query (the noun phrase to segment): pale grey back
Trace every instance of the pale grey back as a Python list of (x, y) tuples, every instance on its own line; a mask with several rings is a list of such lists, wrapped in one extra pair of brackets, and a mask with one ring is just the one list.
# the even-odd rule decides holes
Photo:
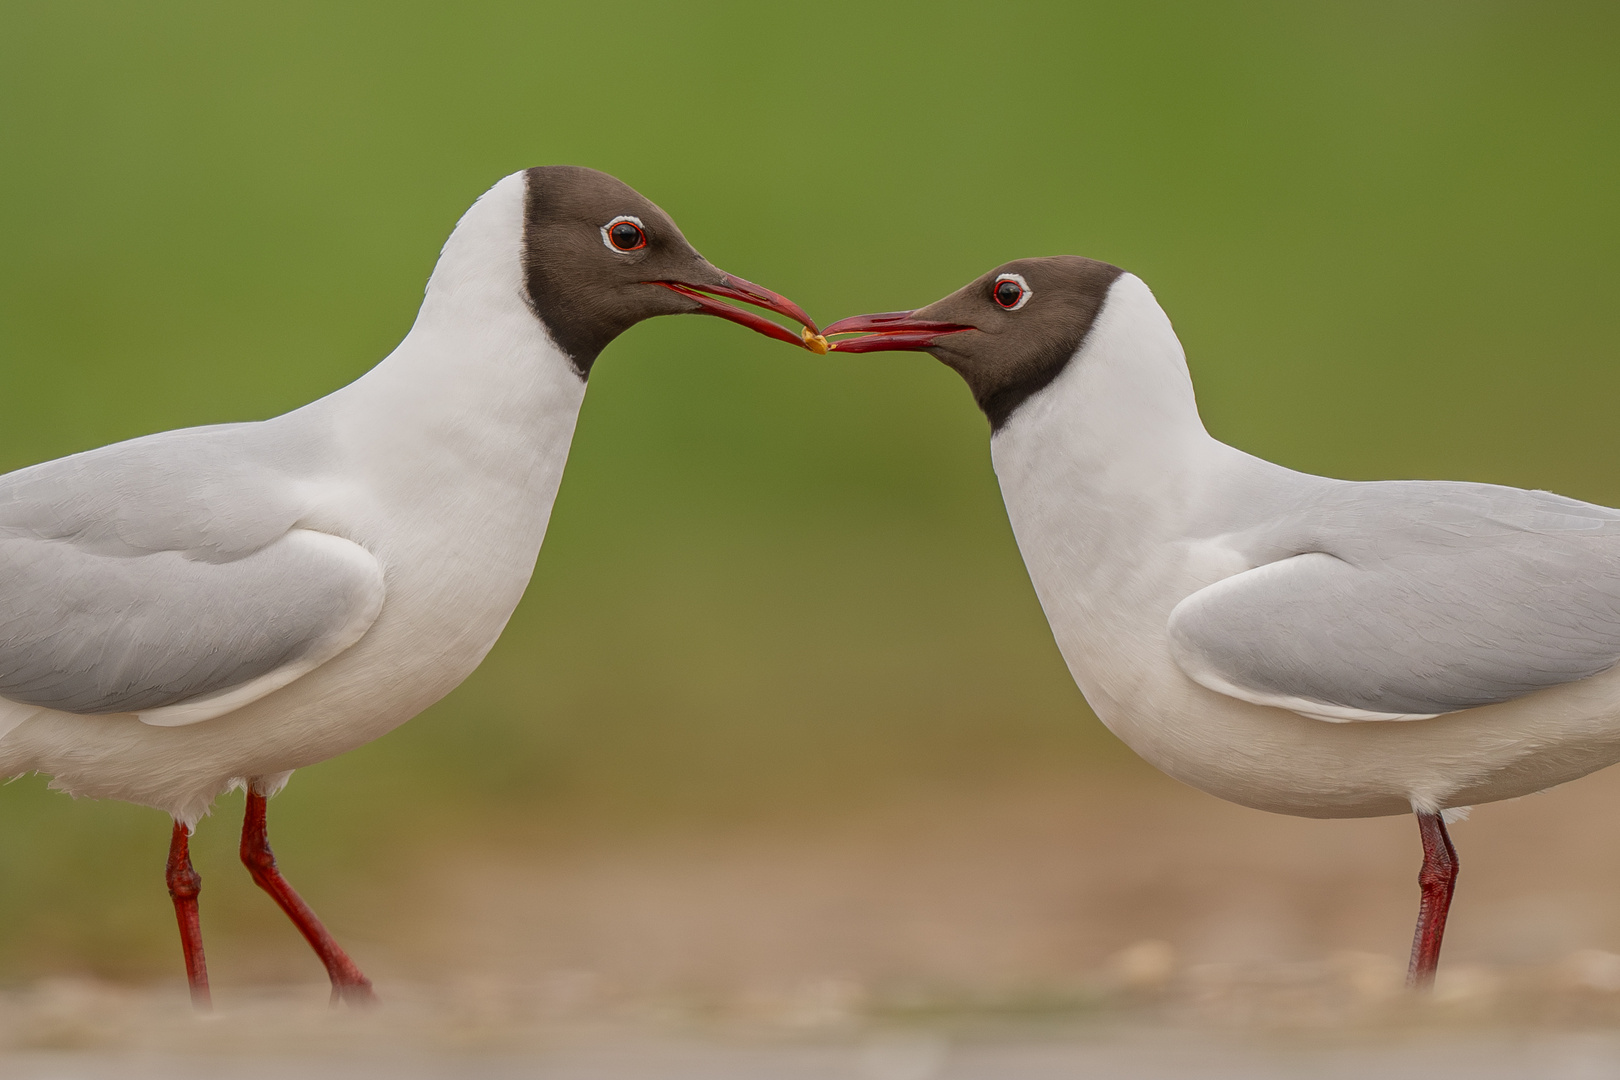
[(1506, 701), (1601, 672), (1620, 662), (1620, 512), (1543, 492), (1479, 484), (1415, 481), (1352, 483), (1278, 471), (1291, 482), (1267, 487), (1272, 511), (1250, 502), (1233, 511), (1248, 519), (1211, 522), (1207, 531), (1244, 552), (1256, 566), (1279, 564), (1266, 572), (1247, 574), (1185, 600), (1174, 613), (1169, 627), (1174, 646), (1245, 689), (1387, 714), (1441, 713)]
[(294, 661), (349, 619), (369, 586), (341, 561), (319, 558), (284, 541), (300, 515), (295, 478), (319, 471), (320, 444), (281, 420), (167, 432), (52, 461), (0, 477), (0, 695), (13, 701), (82, 713), (128, 712), (176, 704), (240, 685)]

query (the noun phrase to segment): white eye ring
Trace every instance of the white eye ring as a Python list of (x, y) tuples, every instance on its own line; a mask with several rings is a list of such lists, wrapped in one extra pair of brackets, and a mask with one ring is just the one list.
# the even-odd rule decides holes
[(618, 215), (600, 228), (600, 235), (605, 246), (616, 254), (621, 255), (631, 254), (631, 252), (617, 247), (613, 244), (610, 238), (610, 230), (618, 224), (627, 222), (636, 226), (642, 233), (644, 239), (643, 248), (645, 244), (646, 230), (640, 218), (633, 215)]
[(1003, 282), (1013, 282), (1021, 288), (1022, 292), (1016, 303), (1002, 309), (1015, 312), (1025, 306), (1033, 294), (1033, 291), (1026, 280), (1022, 275), (1014, 273), (1005, 273), (998, 276), (992, 284), (992, 294), (993, 298), (997, 287)]

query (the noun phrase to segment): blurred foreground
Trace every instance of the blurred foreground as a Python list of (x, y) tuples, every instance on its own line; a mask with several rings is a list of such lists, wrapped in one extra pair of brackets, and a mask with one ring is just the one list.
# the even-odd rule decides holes
[(370, 1013), (328, 1008), (317, 966), (293, 932), (210, 936), (218, 1016), (200, 1021), (189, 1015), (175, 953), (170, 979), (140, 988), (90, 979), (48, 978), (0, 996), (0, 1039), (9, 1076), (78, 1076), (116, 1067), (120, 1076), (274, 1075), (294, 1062), (355, 1075), (625, 1076), (1048, 1077), (1090, 1068), (1107, 1075), (1349, 1075), (1589, 1076), (1620, 1071), (1620, 995), (1620, 851), (1604, 830), (1620, 808), (1620, 773), (1606, 772), (1543, 796), (1484, 807), (1453, 830), (1464, 868), (1437, 993), (1417, 1000), (1402, 990), (1405, 951), (1416, 906), (1417, 841), (1411, 820), (1313, 821), (1272, 816), (1220, 803), (1144, 771), (1013, 784), (968, 795), (924, 791), (841, 818), (564, 839), (553, 833), (462, 838), (417, 861), (397, 883), (329, 913), (333, 928), (376, 981), (384, 1004)]

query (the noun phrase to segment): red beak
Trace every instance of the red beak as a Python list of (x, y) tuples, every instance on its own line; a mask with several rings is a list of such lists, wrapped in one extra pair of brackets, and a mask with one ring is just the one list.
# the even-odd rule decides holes
[(826, 328), (825, 335), (858, 333), (866, 336), (843, 340), (832, 344), (833, 351), (852, 353), (883, 351), (920, 351), (929, 349), (940, 336), (976, 328), (959, 324), (916, 319), (911, 311), (859, 315), (841, 320)]
[(711, 297), (721, 297), (754, 305), (781, 314), (798, 322), (813, 334), (818, 334), (816, 325), (802, 308), (783, 296), (728, 273), (722, 285), (697, 285), (672, 281), (650, 282), (668, 288), (697, 302), (703, 313), (733, 321), (764, 335), (808, 349), (810, 345), (804, 337), (756, 313), (734, 307)]

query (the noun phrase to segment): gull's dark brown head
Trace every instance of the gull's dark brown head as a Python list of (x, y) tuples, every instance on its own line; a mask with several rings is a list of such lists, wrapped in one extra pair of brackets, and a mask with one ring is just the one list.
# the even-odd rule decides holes
[(712, 266), (693, 248), (667, 213), (620, 180), (596, 170), (572, 166), (545, 166), (526, 171), (523, 265), (528, 302), (584, 378), (600, 352), (618, 335), (648, 317), (677, 314), (709, 314), (732, 320), (773, 338), (806, 347), (801, 335), (761, 316), (723, 302), (721, 298), (757, 305), (791, 318), (815, 333), (815, 325), (799, 306), (784, 297)]
[(927, 351), (961, 375), (995, 431), (1021, 403), (1055, 379), (1083, 343), (1112, 286), (1125, 271), (1106, 263), (1072, 255), (1017, 260), (1003, 265), (936, 302), (918, 310), (855, 316), (828, 326), (825, 335), (859, 333), (863, 336), (835, 342), (833, 352), (905, 351)]

